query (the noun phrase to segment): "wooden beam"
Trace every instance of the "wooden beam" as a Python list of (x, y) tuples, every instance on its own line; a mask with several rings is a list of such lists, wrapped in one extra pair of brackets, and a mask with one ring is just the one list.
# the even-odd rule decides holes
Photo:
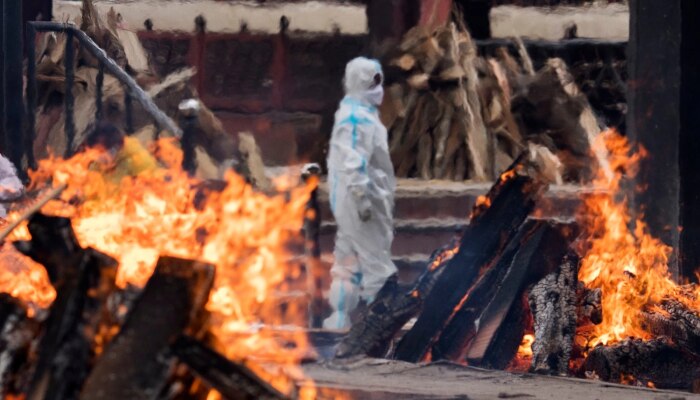
[(412, 329), (402, 338), (397, 347), (395, 357), (400, 360), (411, 362), (417, 362), (424, 358), (442, 330), (454, 315), (463, 299), (482, 272), (482, 268), (487, 268), (504, 249), (518, 231), (521, 225), (532, 211), (546, 184), (520, 172), (524, 157), (520, 157), (501, 177), (491, 190), (481, 206), (476, 208), (471, 222), (462, 236), (458, 251), (449, 261), (426, 299), (423, 310)]
[(245, 400), (283, 400), (288, 398), (242, 364), (235, 363), (191, 337), (183, 335), (175, 342), (171, 348), (174, 354), (197, 375), (226, 399)]
[(98, 399), (124, 399), (143, 400), (155, 398), (166, 385), (174, 361), (168, 350), (168, 346), (197, 319), (207, 299), (213, 282), (214, 270), (213, 266), (194, 261), (161, 256), (158, 262), (155, 271), (130, 311), (120, 331), (99, 359), (88, 377), (82, 392), (81, 399), (91, 400)]

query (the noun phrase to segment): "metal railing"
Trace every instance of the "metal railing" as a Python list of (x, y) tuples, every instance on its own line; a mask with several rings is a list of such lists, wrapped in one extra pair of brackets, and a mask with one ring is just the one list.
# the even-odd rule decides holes
[[(104, 76), (105, 72), (109, 73), (121, 83), (125, 90), (124, 106), (127, 131), (133, 130), (133, 100), (136, 100), (151, 117), (156, 127), (156, 136), (161, 128), (169, 131), (178, 138), (182, 138), (183, 133), (179, 126), (156, 105), (148, 94), (118, 65), (87, 34), (71, 23), (45, 22), (36, 21), (28, 22), (26, 27), (27, 83), (26, 89), (27, 121), (24, 145), (24, 150), (29, 168), (36, 168), (35, 156), (33, 152), (33, 143), (35, 138), (37, 97), (37, 79), (35, 49), (36, 32), (55, 32), (64, 33), (67, 37), (64, 57), (65, 79), (64, 114), (64, 129), (67, 139), (65, 158), (72, 156), (75, 144), (74, 97), (72, 91), (75, 78), (74, 64), (75, 52), (74, 38), (80, 45), (98, 60), (99, 65), (96, 80), (96, 121), (102, 117), (103, 107), (102, 101)], [(182, 164), (191, 165), (193, 160), (185, 160)], [(186, 151), (185, 153), (192, 156), (194, 152)]]

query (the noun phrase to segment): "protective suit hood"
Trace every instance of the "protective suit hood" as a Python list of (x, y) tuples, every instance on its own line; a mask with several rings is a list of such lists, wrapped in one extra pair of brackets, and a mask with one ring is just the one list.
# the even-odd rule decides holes
[(349, 62), (346, 67), (344, 81), (345, 92), (347, 96), (368, 104), (372, 106), (376, 106), (380, 105), (383, 99), (383, 88), (382, 86), (384, 77), (380, 63), (376, 60), (363, 57), (357, 57)]

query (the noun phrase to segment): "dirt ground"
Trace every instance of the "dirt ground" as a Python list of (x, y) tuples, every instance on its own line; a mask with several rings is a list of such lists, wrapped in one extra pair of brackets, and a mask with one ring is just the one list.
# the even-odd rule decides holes
[(347, 393), (354, 399), (380, 400), (389, 399), (468, 399), (479, 400), (502, 399), (599, 400), (609, 399), (616, 400), (681, 400), (700, 399), (700, 395), (625, 386), (596, 381), (542, 376), (526, 374), (513, 374), (501, 371), (492, 371), (441, 363), (424, 366), (385, 360), (363, 359), (345, 364), (309, 364), (304, 367), (305, 375), (314, 380), (322, 397), (333, 398), (332, 393)]

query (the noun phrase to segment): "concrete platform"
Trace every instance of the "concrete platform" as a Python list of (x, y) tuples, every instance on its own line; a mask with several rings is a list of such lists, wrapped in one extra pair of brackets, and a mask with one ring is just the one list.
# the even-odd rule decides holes
[(700, 399), (699, 395), (687, 393), (632, 387), (596, 381), (525, 374), (515, 374), (502, 371), (494, 371), (443, 363), (428, 365), (418, 365), (394, 361), (371, 359), (363, 359), (351, 363), (343, 364), (309, 364), (304, 366), (304, 371), (307, 377), (313, 379), (320, 392), (320, 399), (346, 398), (374, 400), (395, 399), (465, 399), (480, 400), (513, 399), (573, 400), (683, 400)]
[[(395, 238), (392, 248), (392, 253), (396, 262), (400, 269), (404, 266), (411, 268), (420, 267), (434, 250), (449, 242), (454, 235), (462, 231), (468, 223), (468, 216), (478, 196), (487, 193), (492, 183), (479, 183), (408, 179), (400, 179), (397, 184), (395, 212)], [(573, 219), (582, 196), (596, 192), (594, 188), (575, 185), (551, 186), (536, 214), (546, 218)], [(332, 262), (332, 253), (336, 229), (336, 225), (329, 207), (327, 184), (321, 183), (320, 190), (322, 224), (320, 241), (324, 260)]]

